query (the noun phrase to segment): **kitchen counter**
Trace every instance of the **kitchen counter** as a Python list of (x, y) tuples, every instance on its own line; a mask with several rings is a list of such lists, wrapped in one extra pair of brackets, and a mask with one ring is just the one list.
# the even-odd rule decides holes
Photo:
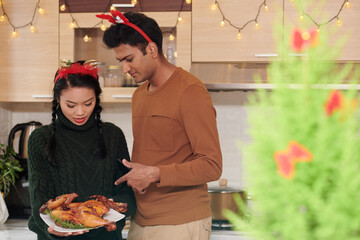
[[(27, 219), (8, 219), (4, 225), (0, 225), (0, 240), (18, 240), (22, 239), (31, 240), (36, 240), (37, 238), (36, 234), (29, 230), (27, 226)], [(238, 233), (234, 231), (228, 230), (222, 231), (224, 230), (213, 230), (210, 240), (249, 240), (254, 239), (243, 235), (245, 234)], [(127, 228), (123, 232), (123, 237), (126, 238), (127, 236)]]

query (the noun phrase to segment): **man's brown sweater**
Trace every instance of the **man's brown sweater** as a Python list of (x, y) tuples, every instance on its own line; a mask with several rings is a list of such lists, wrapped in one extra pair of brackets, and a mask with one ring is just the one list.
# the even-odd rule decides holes
[(203, 83), (197, 78), (181, 68), (177, 68), (170, 78), (161, 86), (154, 91), (148, 92), (149, 81), (142, 84), (135, 92), (133, 96), (132, 115), (134, 141), (132, 157), (132, 162), (153, 166), (158, 166), (160, 170), (160, 182), (151, 184), (147, 189), (145, 194), (136, 194), (137, 206), (137, 212), (135, 216), (135, 221), (139, 226), (162, 225), (169, 224), (174, 225), (181, 224), (209, 217), (211, 213), (207, 188), (207, 182), (217, 180), (222, 174), (222, 159), (216, 123), (216, 113), (209, 95)]

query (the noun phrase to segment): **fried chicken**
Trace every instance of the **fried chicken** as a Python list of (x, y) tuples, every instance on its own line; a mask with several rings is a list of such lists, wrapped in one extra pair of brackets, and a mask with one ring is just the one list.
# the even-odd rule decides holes
[[(110, 207), (111, 208), (118, 212), (124, 213), (127, 209), (127, 203), (119, 203), (100, 195), (91, 196), (91, 198), (97, 198), (82, 202), (71, 202), (79, 195), (75, 193), (70, 194), (65, 194), (57, 197), (55, 200), (51, 199), (40, 207), (39, 212), (44, 214), (46, 210), (50, 210), (50, 214), (57, 219), (59, 219), (62, 221), (66, 221), (78, 225), (80, 224), (86, 227), (91, 228), (99, 227), (104, 226), (108, 231), (112, 231), (116, 229), (116, 223), (112, 221), (109, 221), (103, 218), (102, 219), (103, 215), (110, 211)], [(61, 226), (61, 222), (55, 221), (57, 225)]]

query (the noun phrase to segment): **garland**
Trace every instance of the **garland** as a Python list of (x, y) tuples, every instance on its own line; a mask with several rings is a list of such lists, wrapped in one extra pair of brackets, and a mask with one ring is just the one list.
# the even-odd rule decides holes
[[(174, 34), (178, 23), (182, 21), (182, 18), (180, 14), (183, 10), (184, 2), (185, 2), (190, 5), (191, 1), (189, 0), (182, 0), (181, 3), (180, 10), (178, 11), (177, 18), (175, 25), (169, 30), (163, 31), (163, 33), (170, 33), (169, 40), (173, 41), (175, 39)], [(97, 26), (101, 25), (100, 29), (104, 31), (106, 30), (106, 26), (104, 25), (103, 20), (101, 20), (87, 31), (83, 33), (84, 37), (84, 42), (87, 42), (91, 40), (91, 37), (89, 36), (93, 30), (94, 31), (97, 27)], [(64, 4), (60, 8), (61, 11), (65, 11), (66, 7), (67, 8), (69, 13), (72, 20), (71, 27), (73, 28), (78, 27), (79, 29), (83, 29), (78, 23), (72, 14), (70, 10), (70, 6), (68, 2), (68, 0), (64, 0)], [(103, 14), (109, 10), (116, 10), (116, 8), (112, 6), (112, 0), (109, 0), (107, 5), (104, 11), (102, 12)], [(132, 0), (132, 4), (134, 5), (138, 3), (140, 8), (140, 12), (143, 12), (141, 1), (139, 0), (138, 1)]]
[[(247, 21), (241, 26), (235, 24), (227, 17), (225, 15), (222, 9), (218, 0), (215, 0), (211, 7), (213, 10), (218, 9), (222, 16), (222, 20), (220, 24), (224, 28), (226, 21), (230, 26), (238, 31), (237, 36), (238, 39), (241, 39), (241, 31), (251, 23), (255, 21), (255, 27), (259, 29), (258, 19), (260, 15), (262, 7), (264, 7), (265, 12), (269, 12), (269, 8), (267, 4), (266, 5), (267, 0), (265, 0), (259, 5), (258, 10), (254, 18)], [(13, 28), (12, 37), (17, 37), (18, 35), (17, 29), (22, 28), (29, 26), (32, 33), (36, 33), (36, 29), (33, 24), (35, 17), (37, 11), (40, 14), (44, 14), (44, 9), (40, 7), (40, 0), (36, 3), (31, 20), (27, 23), (19, 26), (15, 26), (12, 22), (4, 7), (3, 0), (0, 0), (0, 2), (2, 13), (0, 17), (0, 22), (3, 22), (7, 19), (11, 27)], [(313, 17), (304, 10), (301, 0), (291, 0), (300, 6), (301, 12), (299, 20), (302, 20), (305, 16), (311, 20), (317, 27), (319, 32), (321, 26), (325, 25), (331, 22), (336, 19), (337, 21), (337, 25), (341, 27), (342, 22), (339, 18), (339, 16), (342, 11), (344, 6), (350, 8), (350, 4), (349, 0), (344, 0), (339, 9), (336, 15), (332, 17), (328, 20), (322, 23), (317, 22)], [(178, 23), (182, 21), (180, 14), (183, 9), (184, 2), (190, 4), (192, 0), (183, 0), (181, 3), (180, 9), (178, 12), (177, 20), (174, 26), (169, 30), (162, 33), (170, 33), (170, 40), (174, 40), (174, 32)], [(67, 0), (64, 0), (64, 4), (60, 6), (60, 10), (63, 11), (67, 8), (69, 13), (72, 20), (71, 26), (74, 27), (82, 28), (73, 16), (70, 10), (70, 5)], [(84, 41), (86, 42), (92, 39), (89, 37), (90, 33), (100, 25), (101, 25), (101, 30), (105, 31), (107, 27), (103, 24), (103, 19), (84, 33)], [(104, 13), (110, 9), (115, 10), (114, 7), (110, 7), (112, 4), (112, 0), (109, 0), (107, 5), (103, 12)], [(138, 1), (140, 7), (141, 13), (142, 12), (141, 0)], [(134, 4), (138, 3), (134, 0), (131, 2)]]
[[(264, 9), (266, 13), (270, 11), (268, 5), (266, 4), (267, 0), (264, 0), (259, 6), (256, 14), (254, 18), (249, 20), (246, 22), (241, 26), (236, 25), (227, 17), (225, 15), (222, 9), (221, 8), (219, 1), (215, 0), (216, 1), (212, 4), (211, 9), (214, 10), (218, 9), (222, 16), (222, 21), (220, 22), (220, 26), (223, 27), (225, 26), (225, 22), (227, 22), (230, 26), (238, 31), (237, 36), (238, 39), (241, 39), (241, 31), (249, 24), (253, 22), (255, 22), (255, 28), (257, 29), (261, 28), (258, 22), (258, 20), (262, 9)], [(344, 1), (341, 5), (339, 10), (336, 15), (329, 19), (329, 20), (322, 23), (317, 23), (311, 15), (305, 12), (303, 5), (301, 0), (290, 0), (299, 6), (301, 13), (299, 19), (301, 21), (303, 20), (304, 16), (308, 17), (317, 27), (318, 31), (320, 31), (320, 26), (326, 25), (327, 24), (336, 19), (337, 19), (337, 24), (339, 27), (342, 25), (342, 21), (339, 18), (339, 16), (342, 11), (344, 6), (347, 6), (347, 8), (350, 8), (350, 4), (349, 0), (344, 0)]]
[(0, 17), (0, 22), (4, 22), (7, 18), (9, 25), (13, 28), (12, 37), (17, 37), (18, 35), (17, 29), (26, 27), (30, 25), (30, 30), (32, 33), (36, 32), (36, 29), (34, 25), (33, 24), (35, 17), (37, 11), (40, 15), (44, 14), (44, 9), (40, 7), (40, 0), (38, 0), (35, 6), (31, 20), (27, 23), (22, 25), (16, 26), (13, 24), (8, 14), (6, 13), (3, 2), (4, 1), (0, 0), (0, 3), (3, 14)]

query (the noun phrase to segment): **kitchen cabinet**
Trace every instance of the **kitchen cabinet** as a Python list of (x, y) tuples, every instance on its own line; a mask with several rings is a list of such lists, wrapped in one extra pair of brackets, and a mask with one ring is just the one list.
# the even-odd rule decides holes
[[(259, 29), (255, 29), (255, 22), (250, 22), (241, 32), (241, 39), (237, 39), (238, 30), (230, 26), (228, 22), (225, 22), (225, 26), (221, 28), (220, 23), (223, 19), (219, 9), (212, 10), (211, 5), (213, 2), (206, 0), (197, 0), (192, 2), (192, 62), (245, 62), (260, 61), (267, 62), (273, 59), (271, 58), (278, 54), (273, 36), (273, 25), (276, 17), (282, 17), (282, 4), (282, 0), (278, 0), (268, 1), (269, 12), (265, 12), (264, 7), (260, 8), (260, 14), (258, 18)], [(226, 1), (218, 1), (222, 12), (236, 26), (241, 27), (250, 20), (255, 18), (262, 0), (245, 1), (231, 0)]]
[[(184, 3), (184, 0), (173, 0), (169, 1), (159, 0), (139, 0), (135, 6), (129, 7), (116, 7), (117, 10), (121, 12), (131, 11), (132, 12), (161, 12), (178, 11), (182, 8), (182, 11), (191, 11), (191, 4)], [(75, 1), (67, 1), (68, 4), (70, 4), (71, 12), (73, 13), (77, 13), (84, 12), (82, 13), (91, 12), (101, 12), (108, 9), (109, 0), (77, 0)], [(111, 0), (111, 4), (128, 5), (132, 2), (129, 0)], [(65, 3), (65, 0), (59, 0), (59, 7)], [(64, 12), (68, 12), (68, 8), (66, 8)]]
[[(0, 24), (0, 102), (36, 102), (51, 101), (51, 94), (55, 72), (58, 66), (58, 61), (59, 57), (58, 52), (58, 1), (42, 1), (41, 6), (46, 12), (42, 15), (35, 13), (34, 24), (37, 30), (35, 33), (31, 33), (29, 27), (26, 27), (17, 29), (18, 34), (18, 38), (12, 38), (11, 34), (13, 30), (7, 19)], [(11, 0), (13, 1), (3, 1), (3, 6), (13, 25), (20, 26), (31, 21), (37, 1)]]
[[(63, 59), (74, 61), (82, 59), (87, 58), (95, 59), (107, 62), (108, 66), (110, 64), (118, 65), (119, 64), (115, 57), (113, 50), (106, 48), (102, 42), (102, 36), (97, 36), (93, 35), (89, 32), (89, 37), (97, 37), (96, 41), (98, 42), (89, 47), (85, 44), (93, 44), (90, 42), (86, 43), (76, 38), (76, 31), (68, 26), (73, 21), (69, 13), (60, 13), (60, 20), (59, 28), (60, 34), (60, 58)], [(181, 12), (182, 21), (177, 24), (176, 29), (176, 50), (177, 52), (176, 65), (186, 70), (190, 70), (191, 62), (191, 12)], [(122, 87), (103, 87), (103, 102), (131, 102), (131, 97), (136, 88)], [(94, 16), (101, 13), (72, 13), (73, 17), (81, 27), (77, 29), (85, 35), (90, 30), (101, 20)], [(145, 12), (146, 15), (156, 20), (161, 28), (169, 29), (175, 26), (179, 12)], [(108, 28), (111, 24), (104, 21), (104, 23)]]
[[(220, 26), (222, 16), (219, 9), (211, 10), (211, 2), (204, 0), (197, 0), (192, 3), (193, 26), (192, 31), (192, 62), (271, 62), (281, 49), (276, 47), (274, 36), (281, 39), (283, 34), (289, 34), (284, 32), (284, 27), (290, 24), (299, 25), (299, 20), (300, 12), (296, 9), (294, 1), (282, 0), (266, 1), (270, 11), (266, 13), (263, 7), (260, 11), (258, 22), (260, 25), (260, 29), (256, 30), (254, 26), (255, 22), (250, 22), (241, 32), (242, 37), (240, 40), (236, 38), (237, 30), (229, 25), (225, 20), (225, 27)], [(330, 41), (334, 42), (338, 39), (348, 34), (348, 39), (341, 51), (340, 56), (336, 59), (332, 59), (340, 62), (345, 61), (360, 61), (360, 46), (358, 40), (360, 37), (360, 4), (353, 3), (350, 8), (344, 7), (339, 17), (342, 22), (342, 26), (337, 28), (336, 19), (325, 25), (320, 27), (320, 33), (322, 28), (326, 28), (331, 30)], [(247, 21), (254, 19), (262, 0), (248, 1), (227, 0), (229, 1), (218, 1), (222, 12), (232, 23), (238, 27), (242, 27)], [(344, 0), (327, 0), (325, 1), (301, 1), (303, 4), (308, 3), (303, 9), (320, 24), (328, 21), (337, 14)], [(311, 27), (317, 27), (308, 17), (304, 16), (303, 23)], [(282, 23), (277, 30), (274, 23)]]
[[(338, 18), (342, 21), (341, 27), (337, 26), (337, 19), (333, 20), (324, 26), (320, 26), (320, 35), (322, 28), (326, 28), (331, 31), (330, 42), (334, 42), (345, 36), (349, 37), (341, 50), (341, 52), (337, 59), (328, 59), (330, 60), (360, 62), (360, 46), (359, 42), (360, 36), (360, 4), (354, 1), (350, 8), (344, 6)], [(308, 1), (308, 5), (304, 5), (304, 11), (308, 14), (319, 24), (325, 23), (338, 14), (340, 8), (344, 1), (342, 0), (328, 0), (324, 1)], [(300, 13), (296, 8), (294, 3), (290, 1), (284, 1), (284, 16), (285, 22), (291, 23), (297, 25), (299, 22)], [(316, 25), (306, 16), (304, 16), (302, 22), (312, 28), (316, 28)]]

